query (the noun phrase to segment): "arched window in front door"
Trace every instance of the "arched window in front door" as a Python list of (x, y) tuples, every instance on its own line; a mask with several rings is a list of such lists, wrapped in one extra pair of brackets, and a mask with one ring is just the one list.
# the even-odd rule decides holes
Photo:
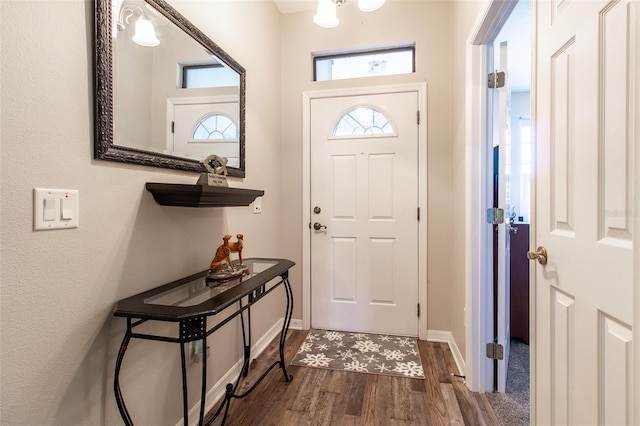
[(195, 140), (209, 140), (213, 139), (224, 140), (231, 140), (239, 138), (237, 126), (233, 120), (224, 114), (210, 114), (201, 119), (194, 128), (192, 139)]
[(337, 122), (333, 130), (333, 136), (338, 137), (360, 136), (379, 135), (394, 135), (395, 131), (390, 119), (382, 112), (372, 107), (368, 107), (361, 106), (352, 109), (343, 114)]

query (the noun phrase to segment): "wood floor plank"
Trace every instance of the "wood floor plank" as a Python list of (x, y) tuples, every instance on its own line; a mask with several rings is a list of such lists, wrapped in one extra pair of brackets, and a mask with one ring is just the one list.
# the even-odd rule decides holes
[(286, 409), (281, 412), (277, 413), (271, 413), (274, 415), (271, 417), (276, 419), (273, 424), (276, 426), (291, 425), (303, 425), (310, 424), (308, 416), (304, 413), (296, 411)]
[(320, 426), (330, 426), (334, 424), (334, 418), (342, 416), (333, 409), (336, 405), (336, 400), (337, 394), (330, 392), (319, 390), (317, 396), (312, 402), (309, 408), (309, 418), (314, 419), (313, 424)]
[(458, 404), (454, 389), (452, 384), (448, 383), (441, 383), (440, 386), (445, 402), (450, 421), (450, 426), (464, 426), (465, 424), (460, 408)]
[(439, 373), (436, 361), (428, 342), (419, 340), (418, 345), (423, 366), (425, 378), (425, 384), (429, 409), (427, 415), (429, 425), (448, 425), (449, 422), (446, 410), (446, 405), (440, 389), (439, 377)]
[[(471, 424), (481, 426), (491, 424), (489, 419), (485, 418), (476, 399), (464, 383), (462, 378), (453, 378), (451, 381), (457, 399), (466, 424)], [(457, 372), (458, 370), (448, 344), (442, 344), (441, 348), (442, 352), (442, 356), (445, 362), (447, 370), (451, 372)]]
[[(443, 355), (443, 359), (445, 363), (447, 371), (450, 376), (450, 373), (459, 374), (463, 374), (459, 370), (449, 346), (447, 343), (442, 343), (441, 348)], [(455, 381), (459, 381), (459, 378), (452, 378), (449, 376), (451, 378), (451, 382)]]
[(362, 425), (360, 416), (348, 415), (343, 415), (340, 419), (336, 419), (336, 426), (358, 426)]
[(433, 355), (434, 361), (436, 364), (439, 375), (439, 383), (451, 383), (451, 372), (449, 367), (446, 362), (445, 357), (445, 351), (443, 345), (448, 348), (448, 344), (440, 342), (428, 342)]
[[(485, 396), (470, 392), (462, 380), (450, 377), (451, 368), (455, 363), (447, 344), (419, 341), (418, 346), (425, 376), (425, 380), (399, 377), (330, 370), (300, 366), (287, 366), (288, 372), (294, 376), (293, 381), (286, 383), (281, 371), (273, 371), (244, 399), (232, 401), (226, 425), (233, 426), (275, 426), (322, 425), (341, 426), (450, 425), (495, 425), (495, 415)], [(279, 358), (277, 338), (253, 363), (249, 376), (244, 378), (239, 389), (248, 389), (265, 368)], [(286, 341), (285, 358), (289, 364), (308, 332), (291, 330)], [(215, 426), (220, 425), (220, 419), (216, 419)]]
[(425, 380), (423, 379), (414, 379), (410, 381), (411, 385), (411, 390), (414, 392), (419, 392), (426, 393)]
[(414, 416), (412, 420), (412, 424), (426, 425), (428, 424), (429, 416), (428, 414), (430, 409), (427, 399), (426, 391), (417, 392), (412, 390), (410, 397), (412, 401), (413, 407), (413, 412)]
[(484, 418), (486, 418), (487, 424), (492, 425), (498, 425), (499, 423), (496, 415), (488, 399), (484, 393), (473, 393), (477, 401)]
[(380, 380), (383, 376), (367, 374), (366, 377), (362, 416), (362, 422), (366, 425), (382, 425), (385, 420), (389, 421), (389, 396), (390, 388), (384, 389), (385, 380)]
[(321, 385), (325, 378), (328, 370), (320, 369), (316, 369), (317, 371), (308, 372), (300, 381), (300, 383), (297, 394), (294, 395), (287, 407), (289, 410), (304, 412), (308, 413), (312, 402), (318, 395)]
[(332, 398), (332, 404), (330, 408), (333, 424), (337, 423), (342, 417), (346, 413), (349, 402), (349, 393), (352, 381), (352, 377), (348, 374), (346, 372), (334, 370), (329, 370), (326, 383), (322, 390), (328, 393), (327, 397)]
[(418, 393), (425, 398), (414, 398), (411, 383), (417, 379), (405, 378), (392, 380), (392, 391), (391, 395), (392, 401), (392, 418), (410, 423), (417, 424), (422, 420), (426, 423), (426, 396), (423, 391)]
[(489, 424), (483, 416), (475, 397), (461, 381), (454, 381), (452, 384), (456, 398), (466, 424), (473, 425), (484, 426)]
[(362, 416), (364, 401), (365, 386), (367, 375), (363, 374), (347, 374), (350, 384), (348, 392), (348, 403), (345, 411), (345, 415), (350, 416), (355, 416), (359, 417)]

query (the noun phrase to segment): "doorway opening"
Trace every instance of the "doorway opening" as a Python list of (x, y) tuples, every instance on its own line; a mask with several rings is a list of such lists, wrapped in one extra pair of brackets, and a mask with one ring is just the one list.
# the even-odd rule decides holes
[[(417, 156), (410, 161), (416, 161), (417, 173), (417, 182), (421, 183), (417, 191), (416, 210), (422, 212), (417, 225), (418, 237), (415, 246), (419, 259), (426, 259), (427, 237), (426, 226), (427, 197), (426, 190), (427, 174), (426, 163), (426, 108), (427, 86), (423, 83), (346, 89), (316, 91), (303, 93), (303, 221), (305, 228), (303, 235), (303, 328), (307, 329), (312, 326), (311, 320), (314, 304), (312, 301), (312, 247), (320, 243), (329, 236), (329, 222), (325, 223), (331, 216), (332, 209), (315, 204), (312, 198), (323, 192), (312, 191), (312, 133), (313, 115), (324, 101), (330, 99), (373, 96), (390, 98), (402, 93), (407, 94), (413, 93), (416, 98), (419, 113), (422, 118), (417, 125)], [(419, 339), (427, 340), (427, 316), (425, 310), (427, 305), (426, 262), (420, 261), (417, 264), (417, 303), (412, 305), (412, 311), (417, 319), (417, 334)], [(362, 153), (358, 151), (355, 156), (344, 156), (340, 160), (359, 157)], [(416, 127), (416, 112), (412, 111), (410, 116)], [(337, 222), (331, 225), (331, 231), (340, 230)], [(342, 238), (339, 242), (348, 245), (351, 240)], [(338, 110), (346, 112), (352, 109), (346, 107)], [(385, 305), (379, 301), (374, 302), (378, 305)], [(422, 312), (416, 312), (422, 305)], [(412, 220), (416, 220), (416, 215), (412, 215)], [(318, 167), (314, 160), (313, 167)], [(352, 303), (347, 300), (341, 303)], [(386, 157), (379, 157), (384, 161)], [(334, 279), (332, 283), (339, 282)], [(409, 334), (415, 335), (415, 331)]]
[(493, 392), (489, 398), (498, 415), (508, 415), (503, 421), (510, 424), (529, 424), (530, 391), (529, 344), (529, 262), (528, 258), (531, 206), (531, 133), (530, 124), (531, 102), (531, 1), (519, 0), (492, 42), (488, 43), (487, 62), (498, 78), (498, 72), (505, 72), (504, 87), (497, 83), (495, 89), (489, 89), (487, 118), (490, 137), (487, 141), (492, 149), (490, 173), (491, 179), (492, 208), (504, 210), (504, 224), (493, 224), (492, 309), (484, 314), (492, 316), (493, 330), (493, 342), (501, 355), (493, 352)]

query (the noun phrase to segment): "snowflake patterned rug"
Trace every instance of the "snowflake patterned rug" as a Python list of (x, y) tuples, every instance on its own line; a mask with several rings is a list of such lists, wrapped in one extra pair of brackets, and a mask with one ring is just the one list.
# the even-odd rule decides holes
[(367, 373), (399, 376), (413, 378), (424, 379), (424, 374), (415, 338), (373, 334), (318, 330), (311, 329), (309, 333), (293, 360), (292, 365), (304, 366)]

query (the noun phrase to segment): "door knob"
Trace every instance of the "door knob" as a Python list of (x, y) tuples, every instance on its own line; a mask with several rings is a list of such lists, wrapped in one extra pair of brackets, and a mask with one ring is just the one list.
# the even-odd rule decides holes
[(313, 224), (313, 228), (316, 230), (320, 230), (324, 228), (324, 229), (328, 228), (326, 226), (319, 223), (320, 222), (316, 222)]
[(547, 263), (547, 251), (545, 247), (541, 246), (539, 246), (536, 251), (528, 251), (527, 254), (528, 259), (532, 260), (536, 260), (542, 265), (546, 265)]

